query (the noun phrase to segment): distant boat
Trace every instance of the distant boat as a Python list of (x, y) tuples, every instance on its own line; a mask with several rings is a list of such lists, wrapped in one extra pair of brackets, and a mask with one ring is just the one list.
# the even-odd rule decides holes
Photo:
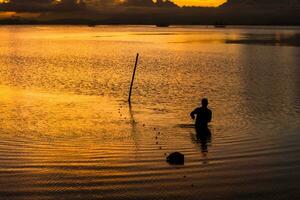
[(215, 28), (226, 28), (226, 25), (214, 25)]
[(220, 22), (216, 22), (214, 25), (215, 28), (226, 28), (226, 25), (224, 23)]
[(155, 25), (157, 26), (155, 27), (169, 27), (170, 25), (171, 24), (164, 23), (160, 23)]

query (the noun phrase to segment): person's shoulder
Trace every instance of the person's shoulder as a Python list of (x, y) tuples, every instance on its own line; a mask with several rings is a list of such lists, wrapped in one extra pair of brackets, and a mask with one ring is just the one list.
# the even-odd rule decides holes
[(200, 111), (202, 109), (200, 107), (196, 107), (195, 110), (196, 111)]

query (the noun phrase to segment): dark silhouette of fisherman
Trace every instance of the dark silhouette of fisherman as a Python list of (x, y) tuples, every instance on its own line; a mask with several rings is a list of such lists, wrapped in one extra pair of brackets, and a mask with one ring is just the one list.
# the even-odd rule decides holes
[(211, 133), (210, 132), (208, 128), (208, 123), (211, 122), (212, 116), (212, 112), (208, 107), (208, 100), (205, 98), (203, 98), (201, 102), (202, 106), (201, 107), (197, 107), (190, 115), (192, 119), (195, 119), (195, 115), (196, 115), (196, 119), (195, 126), (197, 134), (201, 134), (201, 135), (209, 133), (207, 134)]

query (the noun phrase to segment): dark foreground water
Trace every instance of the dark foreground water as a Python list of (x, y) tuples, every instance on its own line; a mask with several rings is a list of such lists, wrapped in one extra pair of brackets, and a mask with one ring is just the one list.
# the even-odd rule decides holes
[[(82, 27), (68, 26), (1, 26), (0, 31), (0, 199), (38, 200), (43, 199), (197, 199), (205, 200), (214, 199), (263, 199), (299, 199), (300, 159), (300, 52), (299, 38), (300, 29), (288, 27), (237, 27), (222, 29), (215, 29), (211, 27), (172, 27), (168, 28), (117, 26)], [(209, 98), (214, 120), (210, 126), (212, 137), (201, 141), (197, 140), (189, 114), (203, 96)], [(126, 101), (135, 55), (138, 51), (140, 55), (131, 108)], [(185, 166), (171, 166), (165, 162), (165, 156), (174, 151), (185, 153)]]

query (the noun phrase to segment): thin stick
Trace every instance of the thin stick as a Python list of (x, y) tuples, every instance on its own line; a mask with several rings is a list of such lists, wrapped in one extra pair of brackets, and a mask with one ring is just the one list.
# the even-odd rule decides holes
[(136, 59), (134, 69), (131, 82), (129, 93), (128, 101), (130, 104), (131, 100), (131, 96), (133, 84), (135, 76), (135, 74), (138, 62), (139, 55), (137, 52)]

